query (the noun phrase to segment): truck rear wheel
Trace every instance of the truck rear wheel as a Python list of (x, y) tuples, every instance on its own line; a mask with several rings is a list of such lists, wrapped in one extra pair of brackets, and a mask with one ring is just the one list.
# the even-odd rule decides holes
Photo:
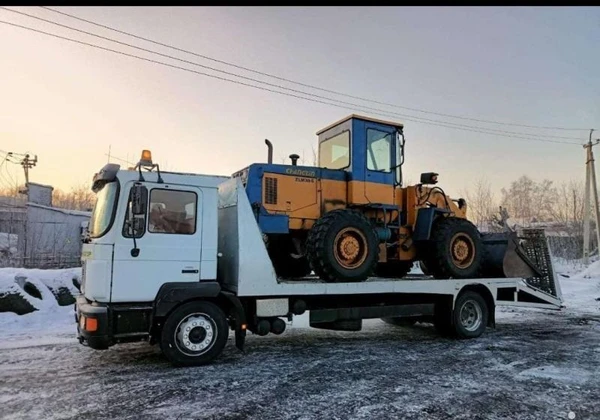
[(220, 355), (227, 341), (229, 332), (227, 318), (221, 309), (212, 303), (201, 301), (193, 301), (185, 304), (175, 309), (168, 317), (163, 327), (160, 340), (160, 348), (171, 363), (177, 366), (195, 366), (208, 363)]
[(441, 279), (452, 278), (461, 279), (478, 277), (481, 269), (483, 258), (483, 246), (479, 231), (472, 223), (465, 219), (447, 217), (437, 221), (433, 226), (430, 241), (424, 261), (426, 267), (435, 278)]
[(464, 291), (456, 300), (452, 316), (454, 331), (458, 338), (475, 338), (480, 336), (486, 330), (489, 316), (488, 307), (484, 298), (479, 293), (472, 291)]
[(372, 275), (378, 260), (378, 239), (368, 220), (359, 212), (349, 209), (338, 209), (330, 212), (321, 217), (310, 230), (307, 240), (307, 251), (310, 263), (315, 273), (322, 279), (329, 282), (355, 282), (362, 281)]

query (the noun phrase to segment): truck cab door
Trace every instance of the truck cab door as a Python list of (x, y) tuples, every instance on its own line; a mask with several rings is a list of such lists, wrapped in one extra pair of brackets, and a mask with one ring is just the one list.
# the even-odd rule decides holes
[[(116, 221), (122, 225), (121, 233), (115, 241), (111, 295), (111, 302), (149, 302), (154, 300), (160, 287), (166, 282), (196, 282), (200, 280), (200, 265), (202, 249), (202, 208), (203, 202), (201, 189), (186, 186), (152, 183), (142, 183), (148, 192), (143, 194), (146, 198), (144, 203), (145, 213), (134, 217), (131, 207), (133, 181), (125, 186), (129, 193), (129, 199), (124, 220)], [(133, 218), (138, 218), (135, 230), (131, 229)]]
[(395, 153), (396, 143), (396, 133), (395, 128), (375, 123), (365, 123), (365, 129), (366, 147), (365, 154), (366, 160), (365, 183), (365, 196), (369, 202), (380, 204), (394, 204), (394, 179), (395, 175), (394, 170), (396, 157)]

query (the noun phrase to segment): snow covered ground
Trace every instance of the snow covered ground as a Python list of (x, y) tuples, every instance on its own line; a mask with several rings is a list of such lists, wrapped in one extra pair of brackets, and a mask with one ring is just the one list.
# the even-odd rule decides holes
[[(230, 343), (221, 358), (211, 365), (197, 368), (173, 369), (156, 348), (143, 343), (116, 346), (106, 351), (94, 351), (76, 343), (72, 306), (59, 307), (53, 299), (29, 299), (40, 310), (24, 316), (0, 312), (0, 419), (126, 418), (131, 419), (241, 419), (379, 418), (434, 419), (569, 419), (599, 419), (600, 412), (600, 261), (586, 267), (557, 261), (556, 267), (559, 277), (566, 308), (560, 312), (518, 308), (498, 309), (497, 327), (475, 340), (458, 341), (440, 338), (428, 324), (418, 325), (413, 328), (392, 327), (378, 320), (365, 321), (363, 331), (350, 333), (309, 329), (305, 318), (295, 319), (293, 327), (280, 336), (248, 337), (245, 355), (241, 353)], [(64, 285), (80, 274), (78, 270), (30, 270), (0, 269), (0, 294), (14, 283), (14, 276), (21, 275), (36, 284)]]

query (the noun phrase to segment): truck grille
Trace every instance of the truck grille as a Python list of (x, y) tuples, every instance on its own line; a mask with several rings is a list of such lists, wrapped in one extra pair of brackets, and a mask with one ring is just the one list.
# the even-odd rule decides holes
[(277, 185), (278, 179), (270, 177), (265, 177), (265, 204), (277, 204)]

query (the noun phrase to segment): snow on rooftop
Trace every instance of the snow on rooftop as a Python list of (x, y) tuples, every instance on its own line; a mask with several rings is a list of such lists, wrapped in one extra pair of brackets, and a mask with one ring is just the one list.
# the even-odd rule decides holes
[(91, 212), (75, 210), (61, 208), (42, 205), (36, 203), (28, 202), (27, 205), (33, 207), (39, 208), (46, 209), (63, 213), (63, 214), (80, 216), (91, 217)]

